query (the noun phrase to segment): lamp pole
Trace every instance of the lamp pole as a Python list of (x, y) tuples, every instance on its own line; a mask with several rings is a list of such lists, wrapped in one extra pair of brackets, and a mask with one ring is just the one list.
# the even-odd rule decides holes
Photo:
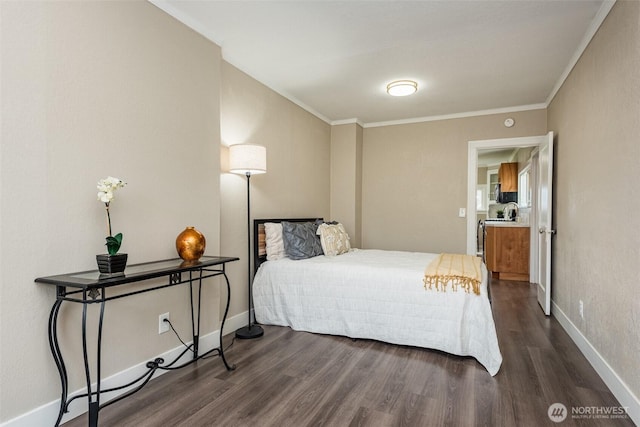
[(250, 232), (251, 228), (250, 223), (251, 223), (250, 208), (250, 185), (251, 171), (246, 171), (247, 185), (247, 270), (248, 292), (248, 326), (238, 329), (235, 334), (238, 339), (251, 339), (263, 336), (264, 330), (260, 326), (252, 324), (251, 317), (252, 288), (251, 285), (251, 236)]

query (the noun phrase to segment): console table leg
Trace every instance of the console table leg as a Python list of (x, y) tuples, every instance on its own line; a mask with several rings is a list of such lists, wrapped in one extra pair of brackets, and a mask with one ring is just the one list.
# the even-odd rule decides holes
[(98, 421), (99, 403), (97, 402), (91, 402), (89, 406), (89, 427), (97, 427), (98, 425)]
[(222, 321), (220, 329), (220, 338), (219, 336), (220, 343), (219, 352), (225, 366), (228, 371), (236, 370), (236, 364), (229, 365), (225, 357), (223, 347), (223, 332), (225, 323), (229, 309), (230, 301), (230, 284), (226, 273), (222, 273), (225, 280), (227, 289), (227, 298), (225, 310)]
[(60, 406), (58, 416), (55, 425), (57, 427), (61, 422), (63, 415), (66, 411), (68, 392), (68, 379), (66, 369), (59, 345), (57, 334), (57, 321), (58, 315), (62, 302), (59, 298), (54, 304), (51, 311), (49, 319), (49, 327), (48, 331), (50, 348), (59, 373), (61, 384), (61, 391)]
[(194, 294), (193, 290), (194, 280), (192, 271), (189, 272), (189, 286), (190, 292), (191, 314), (192, 327), (193, 345), (193, 360), (199, 359), (199, 337), (201, 313), (202, 285), (202, 280), (203, 272), (201, 269), (197, 279), (198, 283), (197, 306), (198, 307), (194, 308)]
[(197, 335), (196, 334), (193, 338), (193, 360), (198, 359), (199, 345), (199, 336)]
[[(85, 375), (87, 394), (89, 413), (89, 426), (97, 426), (97, 411), (96, 402), (93, 401), (93, 397), (91, 381), (91, 377), (88, 354), (87, 341), (87, 312), (88, 304), (83, 302), (82, 315), (82, 346)], [(86, 301), (86, 294), (84, 298)]]
[[(82, 316), (82, 346), (86, 381), (89, 415), (89, 427), (97, 427), (98, 423), (98, 415), (100, 407), (101, 381), (101, 348), (102, 332), (105, 304), (104, 298), (100, 304), (100, 311), (98, 325), (96, 357), (96, 390), (94, 393), (92, 389), (87, 340), (87, 309), (89, 304), (87, 302), (83, 303)], [(87, 301), (85, 289), (84, 301)], [(102, 289), (102, 295), (104, 295), (104, 289)]]

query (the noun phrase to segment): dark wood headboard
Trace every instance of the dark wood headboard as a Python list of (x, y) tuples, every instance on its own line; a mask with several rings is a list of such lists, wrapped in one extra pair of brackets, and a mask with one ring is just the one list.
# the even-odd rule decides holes
[(279, 223), (284, 221), (293, 222), (313, 222), (317, 220), (322, 220), (322, 218), (280, 218), (276, 219), (254, 219), (253, 242), (254, 254), (254, 275), (262, 263), (266, 260), (266, 247), (265, 230), (264, 223)]

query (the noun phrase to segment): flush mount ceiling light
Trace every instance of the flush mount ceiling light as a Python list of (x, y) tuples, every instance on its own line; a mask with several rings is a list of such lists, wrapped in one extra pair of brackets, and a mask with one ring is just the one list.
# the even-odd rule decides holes
[(387, 85), (387, 94), (394, 96), (406, 96), (414, 94), (417, 90), (417, 82), (410, 80), (398, 80), (392, 82)]

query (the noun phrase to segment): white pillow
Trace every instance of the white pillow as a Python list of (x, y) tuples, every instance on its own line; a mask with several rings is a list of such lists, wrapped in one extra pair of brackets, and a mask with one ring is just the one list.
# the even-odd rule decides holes
[(282, 223), (265, 223), (265, 242), (266, 246), (267, 260), (278, 260), (286, 257), (282, 235)]
[(347, 252), (351, 249), (349, 237), (344, 227), (341, 223), (335, 224), (325, 224), (320, 225), (318, 228), (318, 233), (320, 237), (321, 244), (323, 251), (326, 256), (336, 256)]

